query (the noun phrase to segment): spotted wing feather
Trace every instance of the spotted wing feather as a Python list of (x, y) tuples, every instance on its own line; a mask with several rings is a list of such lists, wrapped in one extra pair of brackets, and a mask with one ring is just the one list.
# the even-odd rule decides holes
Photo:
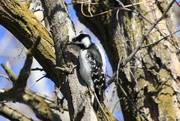
[[(91, 76), (94, 83), (94, 86), (95, 92), (98, 98), (101, 103), (103, 102), (103, 91), (104, 93), (103, 89), (105, 89), (105, 73), (102, 68), (103, 64), (102, 63), (102, 58), (101, 56), (97, 56), (97, 55), (101, 55), (99, 51), (98, 50), (97, 46), (94, 44), (93, 44), (89, 47), (87, 55), (87, 59), (88, 59), (92, 66), (91, 67), (92, 73), (91, 71)], [(97, 49), (94, 49), (95, 48)]]

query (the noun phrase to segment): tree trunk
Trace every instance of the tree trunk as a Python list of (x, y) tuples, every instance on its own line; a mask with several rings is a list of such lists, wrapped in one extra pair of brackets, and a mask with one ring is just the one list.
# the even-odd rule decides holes
[[(73, 51), (71, 46), (66, 46), (66, 43), (70, 41), (75, 35), (74, 26), (70, 20), (68, 11), (67, 7), (63, 1), (55, 0), (42, 0), (42, 4), (44, 8), (45, 17), (47, 17), (50, 27), (50, 31), (39, 22), (33, 14), (27, 7), (27, 6), (19, 1), (15, 0), (0, 0), (0, 24), (6, 28), (28, 49), (29, 49), (28, 53), (30, 53), (35, 42), (37, 46), (33, 50), (32, 54), (43, 68), (46, 73), (46, 77), (50, 78), (54, 83), (61, 91), (68, 103), (68, 109), (70, 116), (70, 120), (87, 120), (95, 121), (99, 118), (96, 114), (91, 104), (91, 100), (89, 95), (87, 92), (87, 87), (85, 83), (80, 78), (78, 73), (77, 68), (74, 68), (77, 63), (77, 53)], [(5, 66), (2, 65), (4, 69), (7, 73), (10, 78), (14, 79), (13, 88), (1, 89), (0, 92), (0, 101), (13, 101), (23, 103), (28, 105), (32, 108), (36, 115), (40, 120), (61, 120), (59, 115), (55, 113), (47, 102), (43, 98), (36, 94), (25, 88), (30, 73), (30, 69), (32, 62), (32, 56), (31, 58), (31, 62), (26, 69), (26, 62), (23, 68), (29, 71), (25, 78), (23, 78), (23, 74), (26, 74), (26, 71), (21, 70), (22, 74), (16, 76), (12, 71)], [(22, 118), (17, 120), (23, 120), (24, 115), (17, 111), (12, 108), (7, 108), (8, 106), (4, 105), (0, 105), (0, 114), (12, 120), (20, 117), (7, 113), (7, 110), (11, 110), (13, 114), (17, 114), (22, 116)], [(105, 111), (108, 112), (108, 117), (114, 119), (111, 113), (107, 110)], [(23, 86), (14, 86), (19, 84), (23, 79)], [(59, 111), (58, 107), (63, 109), (57, 103), (55, 109)], [(19, 96), (10, 96), (14, 93)], [(21, 81), (17, 81), (21, 76)], [(29, 117), (24, 117), (27, 119)], [(38, 41), (38, 46), (37, 43), (37, 39)]]
[[(71, 121), (72, 120), (92, 120), (96, 121), (97, 119), (94, 111), (90, 103), (90, 101), (88, 97), (85, 92), (86, 92), (86, 87), (82, 80), (78, 80), (76, 69), (72, 69), (75, 68), (75, 64), (77, 63), (77, 58), (73, 52), (71, 51), (73, 47), (67, 47), (67, 43), (72, 40), (72, 39), (75, 35), (75, 32), (74, 27), (71, 20), (70, 19), (68, 11), (66, 6), (65, 5), (64, 1), (50, 0), (52, 1), (46, 0), (42, 0), (42, 4), (44, 9), (45, 9), (44, 13), (48, 20), (54, 43), (56, 59), (56, 65), (61, 68), (62, 68), (62, 70), (58, 70), (58, 77), (60, 84), (60, 86), (56, 85), (61, 91), (68, 102), (68, 107)], [(69, 72), (69, 70), (74, 72)], [(80, 84), (83, 83), (83, 85)]]
[[(80, 21), (84, 24), (98, 37), (106, 51), (115, 74), (114, 79), (119, 98), (121, 101), (121, 107), (124, 115), (124, 119), (128, 121), (143, 120), (153, 121), (180, 120), (179, 97), (180, 91), (180, 87), (179, 83), (180, 79), (179, 46), (179, 41), (176, 34), (176, 26), (174, 13), (172, 9), (172, 4), (176, 1), (160, 0), (151, 1), (147, 0), (136, 5), (139, 1), (126, 0), (121, 3), (117, 0), (97, 0), (88, 5), (83, 2), (75, 2), (74, 6)], [(51, 79), (64, 95), (68, 102), (69, 111), (71, 120), (96, 120), (96, 115), (90, 103), (90, 97), (86, 92), (86, 87), (78, 76), (78, 72), (75, 68), (74, 73), (70, 73), (77, 60), (75, 55), (70, 48), (65, 47), (66, 42), (70, 41), (74, 35), (74, 29), (68, 14), (66, 6), (63, 1), (53, 0), (43, 0), (42, 2), (50, 27), (51, 33), (38, 21), (31, 11), (26, 8), (28, 7), (16, 0), (0, 0), (0, 24), (7, 28), (26, 48), (30, 49), (28, 52), (26, 62), (19, 76), (17, 76), (5, 66), (3, 67), (13, 82), (13, 88), (0, 89), (0, 101), (14, 101), (23, 103), (29, 105), (36, 114), (39, 119), (44, 120), (61, 120), (59, 116), (52, 110), (47, 102), (40, 96), (25, 88), (30, 71), (30, 66), (32, 62), (32, 54), (28, 54), (33, 50), (33, 55), (41, 65), (47, 74), (46, 76)], [(0, 114), (5, 116), (11, 120), (19, 118), (18, 115), (30, 120), (30, 118), (26, 117), (19, 112), (6, 106), (8, 105), (0, 104)], [(114, 120), (110, 112), (107, 113), (109, 120)], [(103, 114), (98, 114), (98, 118), (102, 120)], [(127, 8), (122, 7), (122, 4), (132, 6)], [(16, 117), (8, 113), (10, 109)], [(37, 48), (30, 48), (36, 43)], [(37, 46), (37, 40), (40, 41)], [(61, 68), (58, 71), (57, 66)], [(19, 96), (13, 95), (14, 93)]]
[[(86, 26), (98, 37), (106, 51), (114, 72), (116, 72), (116, 77), (115, 81), (117, 88), (118, 95), (121, 101), (121, 106), (125, 120), (130, 121), (141, 121), (139, 120), (158, 121), (172, 120), (170, 121), (180, 120), (179, 96), (180, 92), (180, 86), (179, 84), (180, 78), (179, 48), (177, 35), (175, 15), (172, 9), (172, 5), (176, 0), (169, 1), (167, 0), (157, 0), (153, 1), (147, 0), (142, 2), (138, 5), (134, 4), (140, 2), (136, 0), (132, 1), (131, 0), (121, 1), (125, 5), (132, 5), (128, 8), (122, 8), (120, 1), (97, 0), (95, 1), (90, 1), (97, 4), (91, 4), (91, 11), (93, 16), (90, 16), (90, 12), (88, 12), (88, 4), (75, 4), (74, 7), (80, 21)], [(101, 13), (105, 11), (108, 12)]]

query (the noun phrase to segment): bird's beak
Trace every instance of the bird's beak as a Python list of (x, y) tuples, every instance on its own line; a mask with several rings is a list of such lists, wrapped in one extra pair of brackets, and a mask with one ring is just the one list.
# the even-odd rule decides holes
[(67, 43), (67, 45), (76, 45), (76, 41), (75, 43), (76, 38), (73, 38), (72, 41)]
[(67, 45), (75, 45), (75, 43), (73, 42), (68, 42)]

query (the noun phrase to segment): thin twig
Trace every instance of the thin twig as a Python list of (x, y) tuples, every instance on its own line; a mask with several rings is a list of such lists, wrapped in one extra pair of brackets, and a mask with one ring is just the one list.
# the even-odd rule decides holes
[(2, 67), (5, 71), (9, 77), (13, 85), (14, 85), (16, 81), (18, 78), (18, 76), (9, 68), (5, 65), (3, 64), (1, 64)]
[(152, 24), (146, 17), (142, 15), (142, 14), (137, 7), (135, 7), (132, 1), (133, 0), (130, 0), (130, 2), (135, 9), (141, 17), (145, 19), (148, 23)]
[(119, 82), (121, 82), (117, 80), (121, 80), (119, 78), (119, 74), (120, 66), (121, 64), (119, 60), (117, 70), (117, 74), (116, 78), (117, 84), (125, 96), (133, 106), (134, 108), (135, 106), (135, 108), (146, 121), (148, 121), (148, 120), (144, 114), (142, 113), (141, 112), (133, 102), (127, 94)]
[(44, 69), (42, 68), (35, 67), (37, 68), (32, 68), (31, 71), (44, 71)]
[(28, 87), (27, 89), (29, 89), (42, 79), (47, 76), (45, 75), (41, 77)]
[[(127, 7), (131, 7), (133, 5), (127, 5), (123, 7), (116, 7), (103, 12), (93, 15), (88, 15), (84, 13), (83, 6), (85, 3), (81, 3), (81, 13), (86, 17), (93, 17), (105, 14), (114, 10), (118, 10), (116, 9), (121, 10), (125, 10), (130, 11), (132, 10), (127, 9)], [(137, 3), (132, 4), (134, 5), (138, 5), (143, 3), (145, 2), (141, 2)]]
[[(90, 2), (83, 2), (73, 1), (70, 3), (66, 3), (67, 5), (80, 4), (88, 4)], [(105, 3), (92, 3), (92, 2), (89, 4), (94, 5), (103, 4)]]
[(129, 101), (132, 105), (134, 108), (135, 106), (135, 108), (145, 120), (145, 121), (149, 121), (148, 120), (144, 114), (140, 111), (130, 98), (127, 94), (123, 88), (120, 84), (119, 85), (118, 83), (119, 87), (125, 96)]
[(3, 74), (0, 74), (0, 77), (4, 77), (5, 78), (12, 84), (13, 84), (9, 77)]
[(22, 48), (19, 54), (18, 53), (18, 57), (19, 59), (21, 54), (22, 54), (25, 47), (22, 47)]
[[(151, 47), (157, 44), (161, 41), (168, 38), (169, 37), (175, 34), (180, 31), (180, 30), (178, 30), (173, 33), (164, 37), (159, 40), (155, 42), (141, 47), (142, 48)], [(177, 41), (175, 41), (174, 39), (175, 42), (180, 43), (180, 41), (175, 40)], [(172, 40), (174, 38), (169, 38)]]
[(51, 97), (47, 96), (47, 95), (35, 92), (29, 89), (28, 91), (31, 93), (33, 93), (33, 95), (37, 95), (42, 98), (47, 102), (50, 103), (54, 103), (55, 101), (56, 100)]
[[(145, 19), (148, 23), (153, 24), (144, 16), (143, 16), (141, 12), (136, 8), (138, 7), (132, 6), (135, 8), (139, 15), (141, 15), (141, 17)], [(160, 35), (164, 37), (165, 38), (167, 37), (163, 35), (167, 35), (165, 33), (161, 31), (158, 27), (158, 25), (154, 27), (158, 30), (156, 31), (159, 31)], [(175, 38), (169, 38), (172, 40), (176, 42), (176, 43), (180, 43), (180, 42), (174, 39)], [(155, 15), (154, 10), (152, 10), (152, 13), (155, 19), (156, 19)], [(131, 4), (132, 4), (134, 3), (130, 0)], [(154, 9), (152, 8), (151, 6), (151, 9)], [(155, 41), (154, 45), (156, 43)], [(176, 2), (177, 2), (177, 1), (176, 0)], [(150, 6), (150, 5), (149, 4), (149, 6)], [(158, 44), (158, 41), (157, 42)]]
[(120, 101), (120, 99), (119, 99), (114, 106), (113, 111), (112, 109), (112, 114), (114, 112), (117, 105)]
[(107, 121), (110, 121), (107, 116), (104, 110), (101, 105), (101, 103), (100, 103), (98, 98), (95, 92), (91, 90), (99, 106)]
[(120, 5), (123, 7), (124, 7), (124, 5), (120, 0), (116, 0), (119, 4)]
[(39, 36), (38, 35), (37, 39), (30, 49), (26, 52), (27, 56), (23, 67), (22, 68), (16, 81), (13, 86), (13, 88), (25, 89), (23, 88), (25, 88), (27, 83), (27, 79), (29, 78), (31, 71), (31, 67), (33, 60), (33, 55), (35, 52), (41, 40), (41, 37)]
[(146, 38), (151, 32), (153, 29), (153, 27), (154, 29), (156, 25), (164, 18), (171, 7), (175, 1), (176, 0), (174, 0), (172, 1), (171, 2), (163, 13), (161, 17), (155, 21), (148, 31), (145, 31), (147, 32), (143, 35), (142, 36), (142, 37), (137, 46), (135, 49), (124, 62), (122, 66), (123, 68), (133, 57), (140, 49), (142, 44)]
[(106, 88), (110, 86), (109, 85), (113, 83), (116, 77), (117, 72), (114, 72), (113, 76), (112, 76), (108, 82), (106, 84)]

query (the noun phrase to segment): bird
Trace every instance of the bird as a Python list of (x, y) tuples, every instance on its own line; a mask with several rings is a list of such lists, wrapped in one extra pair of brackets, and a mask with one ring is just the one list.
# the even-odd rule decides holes
[[(79, 68), (79, 72), (81, 77), (85, 82), (90, 89), (96, 94), (98, 99), (100, 103), (103, 103), (104, 97), (104, 91), (106, 87), (106, 62), (105, 55), (102, 49), (96, 44), (92, 42), (90, 35), (89, 35), (85, 33), (81, 33), (72, 39), (72, 42), (78, 49), (79, 56), (78, 59), (80, 67)], [(95, 100), (93, 95), (92, 98), (92, 104), (94, 108), (95, 111), (97, 111), (99, 106), (96, 99)]]

